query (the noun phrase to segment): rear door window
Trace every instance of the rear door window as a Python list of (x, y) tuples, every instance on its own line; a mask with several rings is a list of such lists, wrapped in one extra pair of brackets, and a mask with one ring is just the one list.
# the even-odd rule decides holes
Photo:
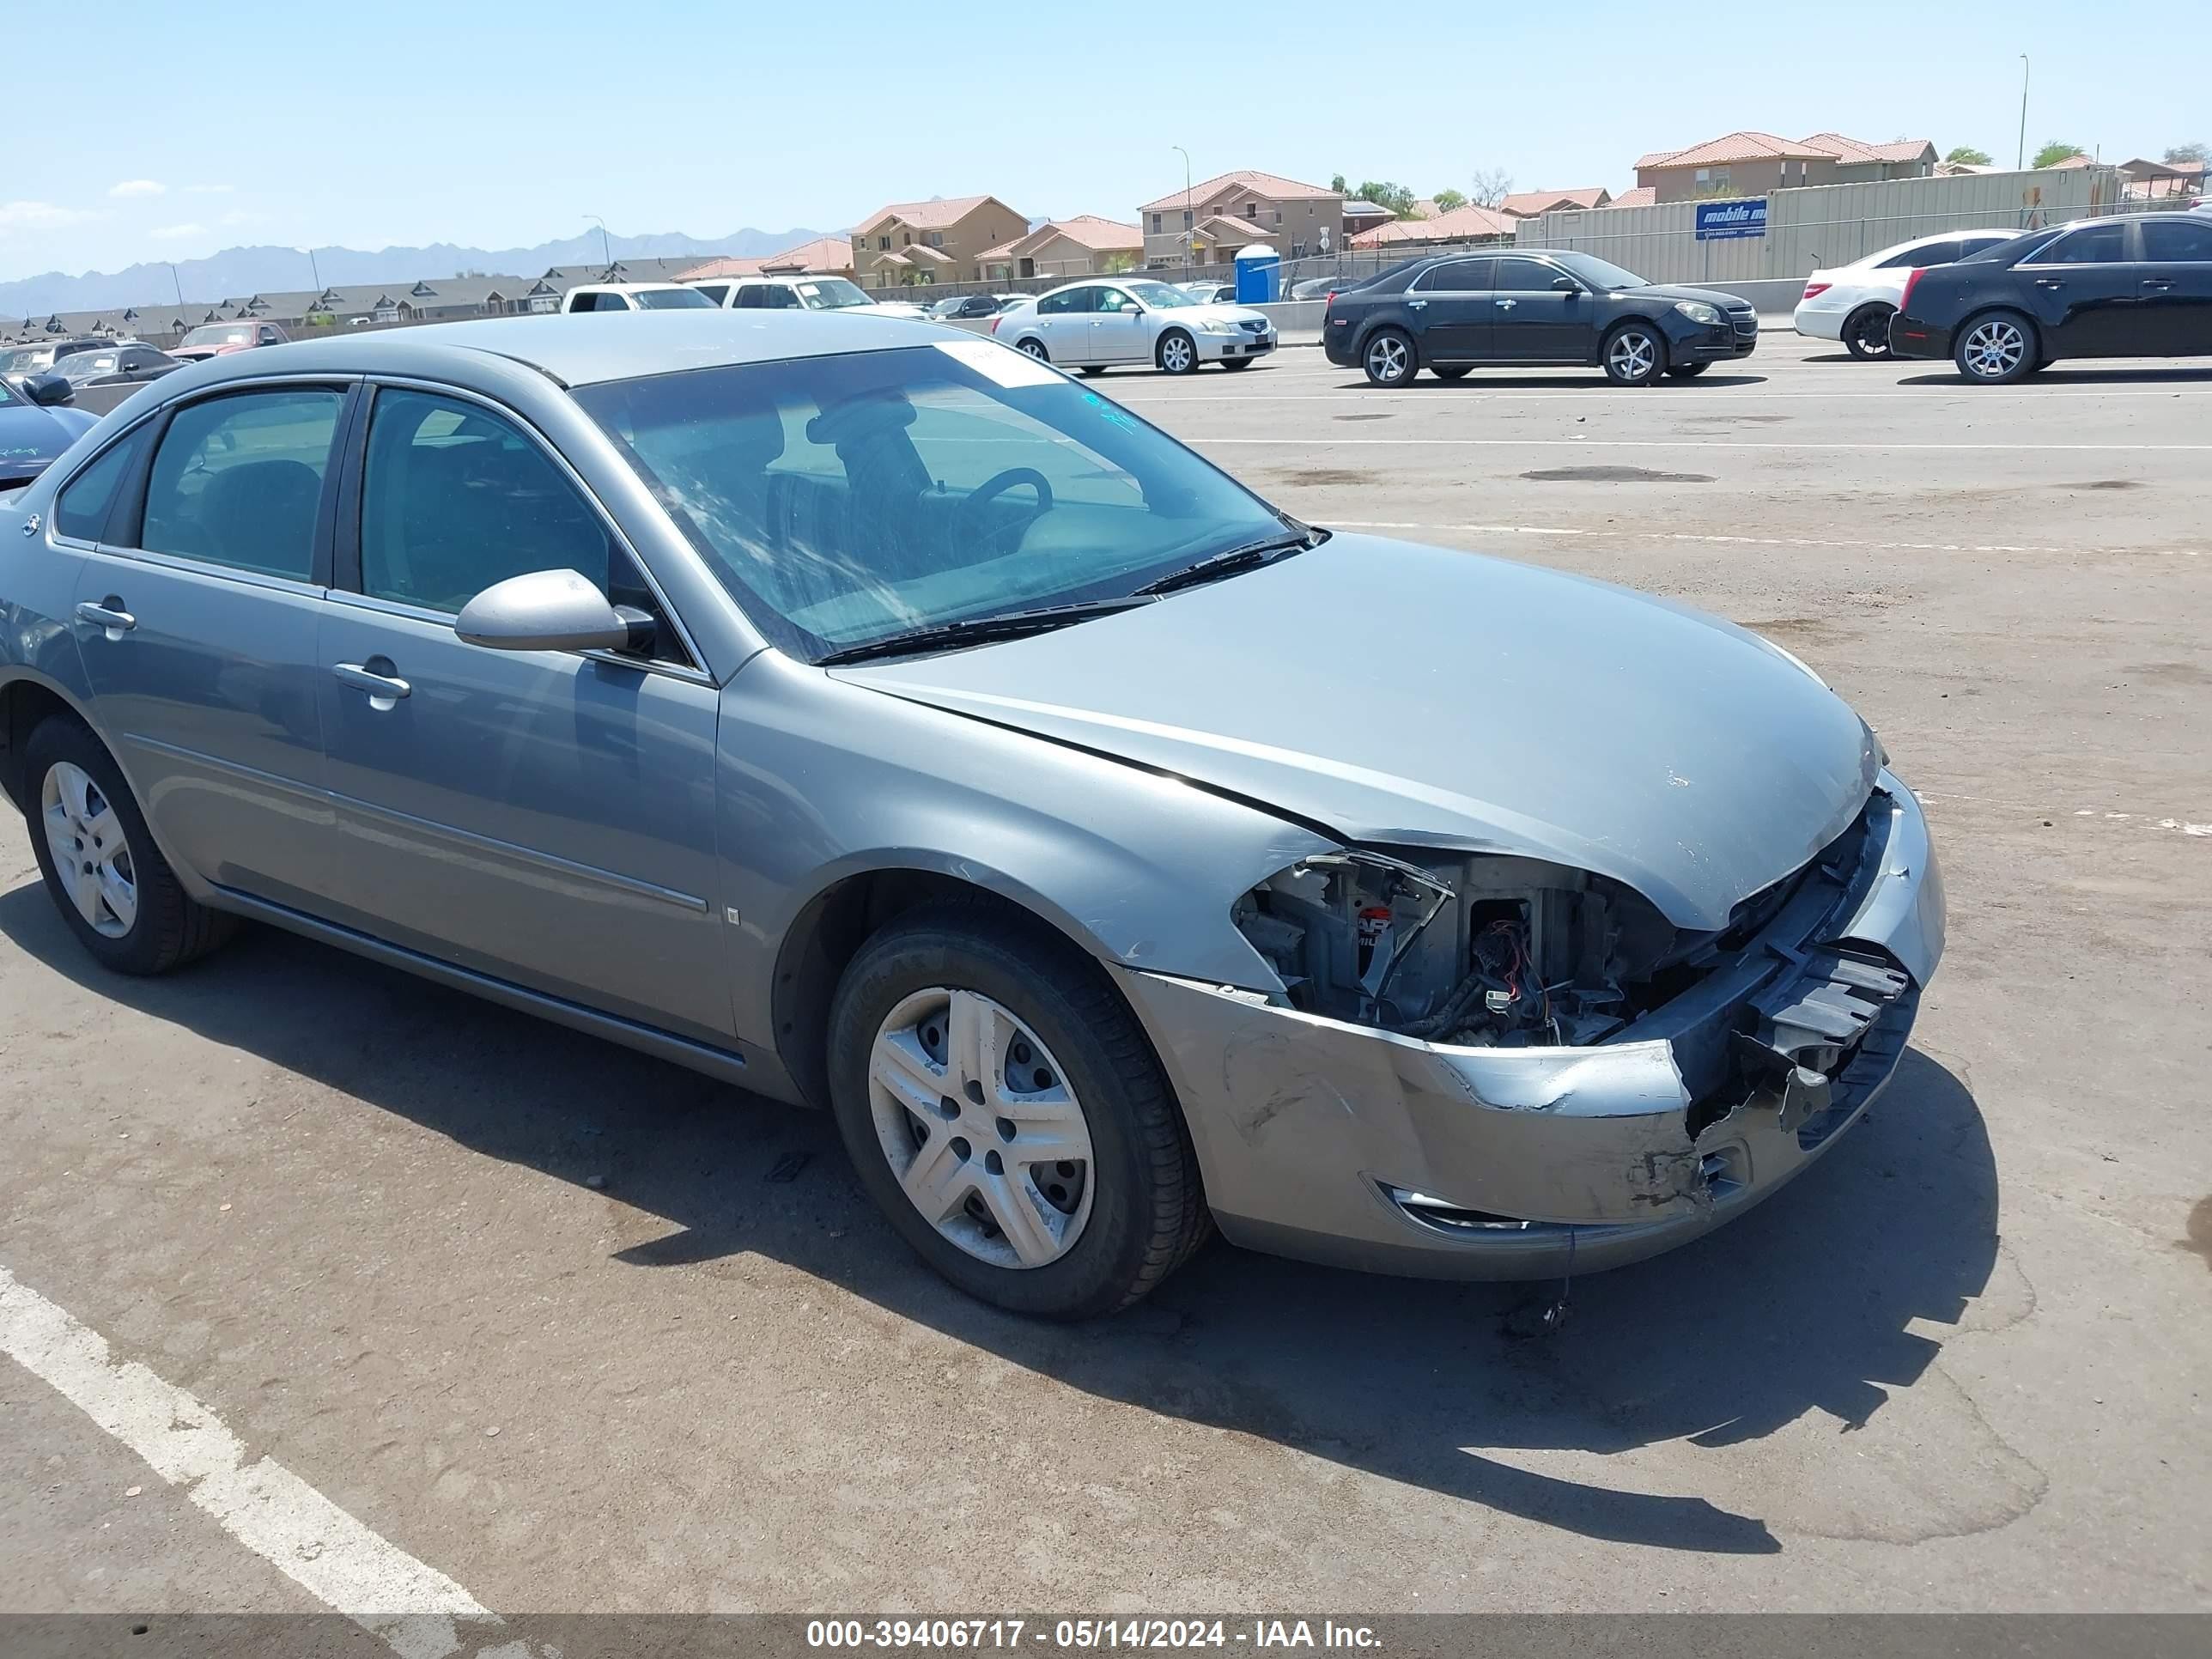
[(1492, 274), (1496, 262), (1489, 258), (1451, 260), (1424, 272), (1413, 285), (1416, 292), (1487, 292), (1492, 288)]
[(2205, 224), (2179, 220), (2148, 220), (2142, 224), (2146, 260), (2161, 263), (2212, 263), (2212, 215), (2208, 215)]
[(299, 581), (313, 580), (318, 514), (343, 395), (334, 390), (296, 389), (235, 394), (187, 405), (174, 414), (156, 452), (149, 474), (140, 545), (144, 550)]
[(2116, 222), (2105, 222), (2081, 228), (2061, 236), (2021, 261), (2024, 265), (2118, 264), (2124, 259), (2125, 227)]

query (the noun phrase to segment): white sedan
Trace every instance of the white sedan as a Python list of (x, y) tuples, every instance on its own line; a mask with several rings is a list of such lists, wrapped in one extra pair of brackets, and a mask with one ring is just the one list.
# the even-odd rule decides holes
[(2014, 229), (1951, 230), (1927, 235), (1882, 249), (1843, 265), (1813, 271), (1794, 315), (1795, 330), (1803, 337), (1841, 342), (1855, 358), (1878, 358), (1888, 356), (1888, 328), (1911, 270), (1953, 263), (2011, 240), (2023, 233)]
[(1152, 364), (1170, 374), (1186, 374), (1209, 362), (1238, 370), (1277, 348), (1273, 323), (1257, 309), (1204, 301), (1166, 283), (1144, 278), (1081, 280), (1047, 292), (993, 319), (993, 332), (999, 339), (1040, 359), (1094, 374), (1117, 364)]

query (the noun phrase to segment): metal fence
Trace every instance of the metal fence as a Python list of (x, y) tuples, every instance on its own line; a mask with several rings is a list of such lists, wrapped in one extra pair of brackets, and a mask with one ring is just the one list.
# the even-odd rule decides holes
[(1699, 203), (1692, 201), (1550, 213), (1520, 222), (1516, 245), (1590, 252), (1656, 282), (1719, 283), (1801, 278), (1814, 269), (1842, 264), (1893, 245), (1940, 232), (1979, 228), (2031, 229), (2118, 211), (2180, 205), (2127, 199), (2117, 168), (2097, 167), (1889, 180), (1777, 191), (1766, 197), (1763, 234), (1725, 238), (1698, 234)]

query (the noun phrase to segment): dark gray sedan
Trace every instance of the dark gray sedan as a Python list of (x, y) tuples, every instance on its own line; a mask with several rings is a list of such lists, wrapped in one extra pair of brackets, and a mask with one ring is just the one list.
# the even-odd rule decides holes
[[(155, 974), (205, 953), (242, 917), (280, 926), (835, 1115), (863, 1182), (918, 1252), (975, 1295), (1036, 1315), (1096, 1315), (1142, 1296), (1208, 1236), (1375, 1269), (1518, 1278), (1623, 1263), (1691, 1239), (1771, 1194), (1822, 1153), (1891, 1078), (1943, 941), (1942, 892), (1920, 809), (1861, 720), (1785, 651), (1676, 605), (1537, 568), (1309, 527), (1053, 366), (934, 325), (838, 314), (665, 313), (487, 321), (282, 346), (200, 364), (136, 393), (0, 514), (0, 780), (27, 817), (46, 884), (85, 950), (117, 971)], [(1389, 594), (1389, 648), (1346, 648), (1331, 621)]]

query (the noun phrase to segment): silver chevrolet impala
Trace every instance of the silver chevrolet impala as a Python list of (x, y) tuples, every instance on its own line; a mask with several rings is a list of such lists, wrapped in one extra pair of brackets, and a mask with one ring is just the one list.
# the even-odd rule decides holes
[(1207, 1237), (1388, 1272), (1518, 1279), (1618, 1265), (1683, 1243), (1764, 1199), (1831, 1146), (1893, 1073), (1942, 944), (1942, 891), (1921, 810), (1862, 720), (1789, 653), (1727, 623), (1609, 586), (1498, 560), (1330, 532), (1285, 514), (1115, 403), (1003, 344), (920, 324), (813, 313), (676, 313), (494, 320), (288, 345), (202, 363), (140, 391), (0, 508), (0, 782), (25, 814), (46, 887), (85, 950), (117, 971), (157, 974), (209, 951), (244, 917), (283, 927), (788, 1100), (828, 1107), (869, 1191), (921, 1255), (972, 1294), (1037, 1316), (1097, 1315), (1145, 1294)]

